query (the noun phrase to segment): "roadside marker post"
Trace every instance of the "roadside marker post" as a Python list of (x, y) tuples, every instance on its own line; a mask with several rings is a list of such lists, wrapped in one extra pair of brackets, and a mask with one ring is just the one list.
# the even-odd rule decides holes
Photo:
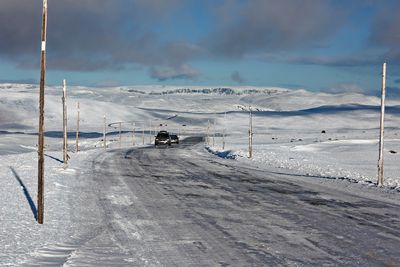
[(44, 224), (44, 101), (46, 69), (46, 45), (47, 23), (47, 11), (48, 13), (47, 4), (47, 0), (43, 0), (42, 30), (41, 31), (41, 64), (40, 85), (39, 108), (39, 123), (38, 146), (38, 188), (37, 211), (37, 220), (39, 224)]
[(149, 133), (150, 133), (149, 138), (149, 142), (151, 145), (152, 141), (152, 124), (150, 119), (149, 124)]
[(68, 164), (68, 156), (67, 151), (68, 147), (67, 140), (67, 102), (66, 104), (67, 98), (67, 94), (66, 92), (67, 88), (66, 84), (66, 80), (64, 78), (63, 83), (63, 94), (62, 98), (63, 110), (63, 158), (64, 168), (67, 168)]
[(386, 84), (386, 63), (383, 63), (382, 70), (382, 76), (381, 101), (381, 105), (380, 126), (380, 130), (379, 149), (378, 170), (378, 186), (383, 186), (384, 180), (384, 157), (383, 153), (384, 145), (384, 124), (385, 106)]
[(122, 122), (119, 122), (119, 148), (121, 148), (122, 144), (122, 129), (121, 131), (122, 126)]
[(142, 145), (146, 144), (145, 143), (144, 129), (144, 125), (143, 124), (142, 135)]
[(78, 153), (79, 149), (79, 136), (80, 120), (80, 104), (81, 103), (77, 102), (77, 117), (76, 134), (76, 153)]
[(214, 118), (213, 127), (213, 132), (212, 145), (214, 148), (215, 144), (216, 132), (216, 123)]
[(136, 146), (135, 139), (135, 128), (133, 128), (132, 135), (132, 142), (133, 146)]
[(207, 132), (207, 145), (210, 146), (210, 122), (208, 119)]
[(253, 150), (253, 129), (252, 114), (252, 110), (250, 105), (249, 110), (249, 141), (249, 158), (252, 158)]
[(107, 145), (106, 136), (107, 127), (106, 122), (106, 115), (104, 115), (103, 118), (104, 123), (103, 132), (103, 146), (105, 150)]
[(225, 127), (226, 117), (226, 113), (225, 111), (224, 118), (224, 126), (223, 131), (222, 135), (223, 133), (222, 140), (222, 150), (225, 150), (225, 133), (226, 129)]

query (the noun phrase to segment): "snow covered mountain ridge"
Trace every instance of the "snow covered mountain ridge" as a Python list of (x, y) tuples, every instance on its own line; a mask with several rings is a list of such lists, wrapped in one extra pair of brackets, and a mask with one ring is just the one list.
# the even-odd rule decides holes
[(150, 95), (155, 95), (178, 94), (206, 94), (227, 95), (244, 95), (263, 94), (270, 95), (279, 93), (288, 92), (288, 90), (282, 89), (261, 89), (263, 88), (257, 89), (235, 89), (227, 87), (222, 87), (224, 88), (205, 88), (201, 89), (193, 88), (183, 88), (171, 90), (168, 90), (160, 92), (151, 92)]

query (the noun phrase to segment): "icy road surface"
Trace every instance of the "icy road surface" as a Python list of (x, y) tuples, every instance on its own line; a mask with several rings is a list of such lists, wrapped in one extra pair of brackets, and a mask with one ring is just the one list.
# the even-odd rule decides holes
[(358, 192), (350, 193), (346, 190), (308, 181), (311, 178), (299, 177), (238, 165), (237, 161), (220, 159), (206, 152), (200, 138), (189, 138), (178, 146), (108, 151), (100, 154), (94, 159), (91, 172), (98, 188), (97, 207), (102, 215), (97, 228), (87, 229), (85, 237), (71, 245), (46, 249), (42, 254), (27, 264), (79, 266), (297, 266), (400, 266), (400, 207), (398, 201)]

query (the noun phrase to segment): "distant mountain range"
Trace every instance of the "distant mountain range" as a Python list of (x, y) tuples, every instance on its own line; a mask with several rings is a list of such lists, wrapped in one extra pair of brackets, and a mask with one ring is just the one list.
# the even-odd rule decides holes
[(148, 94), (152, 95), (156, 95), (179, 94), (207, 94), (228, 95), (242, 95), (261, 94), (265, 94), (269, 95), (279, 93), (285, 92), (288, 90), (280, 89), (282, 90), (276, 89), (235, 89), (224, 87), (220, 88), (206, 88), (202, 89), (192, 88), (184, 88), (169, 90), (158, 92), (151, 92)]

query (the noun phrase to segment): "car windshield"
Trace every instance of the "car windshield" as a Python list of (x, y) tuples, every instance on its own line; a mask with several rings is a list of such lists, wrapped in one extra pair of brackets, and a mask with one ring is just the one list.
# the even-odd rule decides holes
[(157, 136), (157, 138), (169, 138), (169, 134), (167, 133), (158, 133)]

